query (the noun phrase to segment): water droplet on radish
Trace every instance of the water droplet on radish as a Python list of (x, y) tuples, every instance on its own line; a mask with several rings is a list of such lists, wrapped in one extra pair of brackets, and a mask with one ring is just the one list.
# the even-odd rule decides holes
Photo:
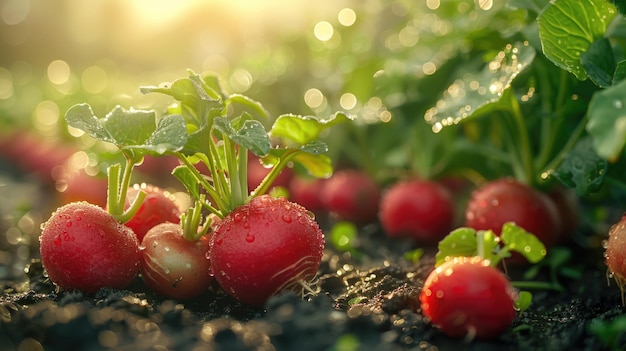
[(168, 251), (169, 253), (170, 249), (169, 247), (165, 247), (164, 249), (167, 253)]
[(438, 290), (435, 295), (437, 299), (438, 298), (440, 299), (444, 297), (444, 292), (442, 290)]
[(54, 240), (54, 244), (57, 246), (60, 246), (62, 242), (61, 238), (58, 234), (58, 236), (56, 236)]
[(191, 269), (191, 264), (189, 263), (188, 262), (185, 266), (186, 269)]
[(242, 219), (242, 215), (239, 213), (235, 213), (233, 216), (234, 223), (235, 222), (240, 222)]
[(602, 240), (601, 244), (604, 249), (607, 249), (609, 245), (608, 244), (608, 240)]
[(315, 220), (316, 216), (315, 215), (312, 211), (307, 211), (307, 215), (308, 215), (310, 219)]
[(69, 220), (66, 224), (67, 227), (71, 227), (73, 223), (70, 221)]
[(255, 240), (255, 236), (250, 234), (247, 234), (245, 240), (247, 241), (245, 242), (251, 243)]
[(292, 218), (289, 214), (283, 214), (282, 216), (282, 220), (286, 223), (292, 223), (293, 219)]
[(491, 202), (491, 206), (495, 207), (499, 206), (499, 200), (497, 199), (492, 199)]
[(170, 270), (169, 269), (165, 269), (164, 272), (166, 274), (170, 274)]
[(249, 229), (250, 227), (250, 225), (248, 221), (244, 221), (244, 223), (242, 225), (244, 229)]

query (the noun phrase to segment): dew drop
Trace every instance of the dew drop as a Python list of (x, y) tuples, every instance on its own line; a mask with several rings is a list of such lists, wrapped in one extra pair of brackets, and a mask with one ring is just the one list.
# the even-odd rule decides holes
[(170, 270), (169, 269), (165, 269), (164, 272), (166, 274), (170, 274)]
[(244, 221), (242, 225), (244, 229), (249, 229), (250, 227), (250, 225), (248, 221)]
[(283, 214), (282, 216), (282, 220), (286, 223), (292, 223), (293, 219), (292, 218), (289, 214)]
[(235, 222), (240, 222), (242, 219), (242, 215), (239, 213), (235, 213), (233, 216), (234, 223)]
[(245, 242), (251, 243), (255, 240), (255, 236), (250, 234), (247, 234), (245, 240), (247, 241)]
[(169, 247), (165, 247), (164, 249), (167, 253), (168, 251), (169, 253), (170, 249)]
[(608, 240), (602, 240), (601, 244), (604, 249), (607, 249), (609, 245)]
[(438, 290), (435, 295), (436, 297), (436, 298), (440, 299), (443, 298), (444, 294), (445, 293), (441, 290)]
[(61, 245), (62, 241), (60, 236), (56, 236), (54, 240), (54, 245), (59, 246)]
[(188, 262), (185, 266), (185, 268), (189, 270), (190, 268), (191, 270), (191, 264), (189, 263)]

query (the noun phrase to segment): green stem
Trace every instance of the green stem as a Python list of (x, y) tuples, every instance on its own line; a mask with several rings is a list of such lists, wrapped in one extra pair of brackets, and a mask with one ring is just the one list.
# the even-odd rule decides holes
[(572, 133), (570, 137), (566, 143), (557, 155), (544, 167), (542, 172), (539, 178), (544, 181), (548, 179), (550, 175), (554, 170), (563, 160), (576, 144), (580, 138), (585, 129), (587, 122), (587, 115), (586, 114), (582, 120), (579, 123), (576, 128)]
[(118, 199), (119, 193), (119, 187), (121, 175), (121, 168), (120, 164), (113, 164), (108, 168), (107, 181), (108, 179), (107, 200), (107, 204), (108, 212), (113, 216), (117, 215), (121, 212), (119, 209), (119, 203)]
[(526, 183), (533, 181), (534, 169), (531, 145), (526, 124), (518, 101), (514, 94), (510, 92), (510, 101), (511, 111), (517, 130), (520, 144), (519, 149), (521, 159), (524, 171), (524, 176)]
[(121, 164), (115, 164), (110, 166), (108, 172), (108, 183), (107, 202), (108, 212), (118, 221), (122, 223), (126, 223), (136, 214), (143, 202), (146, 196), (145, 191), (139, 191), (136, 198), (129, 208), (125, 210), (126, 199), (131, 180), (133, 168), (136, 162), (131, 156), (125, 154), (126, 162), (126, 166), (122, 174)]
[(279, 159), (278, 163), (274, 165), (270, 171), (255, 190), (251, 193), (249, 197), (251, 198), (259, 196), (268, 192), (272, 185), (275, 180), (282, 171), (288, 164), (293, 157), (300, 151), (298, 150), (293, 150), (288, 152), (280, 159)]
[(224, 173), (226, 171), (220, 168), (224, 163), (221, 159), (220, 153), (215, 142), (209, 142), (209, 151), (210, 161), (208, 166), (210, 170), (213, 183), (213, 186), (222, 205), (219, 206), (226, 214), (231, 212), (234, 208), (228, 179)]
[[(541, 135), (542, 133), (541, 144), (541, 148), (536, 165), (537, 169), (543, 169), (548, 162), (554, 150), (554, 147), (561, 130), (560, 130), (566, 116), (561, 112), (557, 112), (557, 116), (545, 118), (543, 117)], [(552, 107), (545, 106), (543, 107), (544, 111), (560, 111), (565, 104), (568, 90), (568, 84), (567, 83), (569, 72), (562, 70), (560, 76), (560, 81), (558, 87), (558, 94)], [(544, 98), (543, 101), (549, 101), (552, 100)], [(543, 86), (549, 86), (547, 82)]]
[(208, 232), (212, 221), (209, 216), (201, 226), (202, 217), (203, 219), (202, 213), (203, 203), (206, 203), (204, 196), (203, 195), (200, 199), (196, 200), (194, 206), (190, 208), (186, 212), (181, 215), (181, 220), (183, 231), (183, 237), (190, 241), (196, 241)]
[(224, 214), (219, 210), (225, 208), (225, 204), (223, 203), (222, 199), (215, 189), (198, 170), (188, 159), (185, 155), (181, 153), (176, 153), (179, 160), (184, 163), (187, 168), (202, 187), (209, 195), (213, 201), (217, 204), (217, 208), (214, 207), (205, 202), (203, 203), (203, 207), (207, 208), (210, 211), (218, 216), (218, 217), (223, 218)]
[(547, 282), (531, 281), (512, 281), (511, 284), (514, 287), (520, 289), (548, 290), (553, 291), (563, 292), (564, 288), (560, 284), (556, 283)]

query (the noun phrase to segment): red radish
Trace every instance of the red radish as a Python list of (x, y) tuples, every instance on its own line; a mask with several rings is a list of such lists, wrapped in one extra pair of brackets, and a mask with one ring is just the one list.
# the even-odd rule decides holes
[(605, 262), (608, 268), (609, 274), (617, 283), (621, 292), (623, 305), (625, 300), (626, 274), (626, 214), (624, 214), (620, 220), (610, 228), (608, 240), (604, 244), (606, 250), (604, 255), (605, 257)]
[(209, 240), (206, 235), (195, 241), (185, 239), (183, 235), (183, 229), (180, 224), (168, 223), (161, 223), (150, 229), (143, 238), (141, 249), (141, 271), (143, 280), (149, 288), (164, 297), (183, 300), (195, 297), (206, 291), (212, 279), (210, 275), (210, 262), (207, 256), (209, 248)]
[(324, 185), (324, 179), (316, 178), (311, 178), (297, 175), (292, 178), (289, 184), (289, 190), (290, 200), (299, 204), (311, 211), (315, 213), (321, 212), (323, 209), (320, 196), (321, 190)]
[(391, 237), (411, 237), (422, 243), (436, 244), (451, 230), (454, 219), (454, 205), (452, 197), (448, 190), (441, 185), (432, 181), (422, 180), (410, 180), (394, 184), (383, 194), (380, 205), (379, 219), (386, 234)]
[(358, 170), (342, 170), (336, 172), (332, 177), (326, 180), (321, 193), (321, 200), (326, 210), (337, 215), (338, 219), (360, 223), (367, 223), (376, 220), (380, 198), (380, 189), (377, 183), (369, 176), (363, 172)]
[(474, 338), (486, 339), (495, 337), (507, 329), (511, 324), (516, 314), (514, 307), (517, 294), (504, 275), (479, 257), (456, 257), (436, 268), (427, 278), (419, 297), (421, 304), (422, 313), (434, 324), (450, 337), (464, 337), (470, 340)]
[(211, 245), (209, 253), (211, 268), (215, 278), (225, 291), (243, 303), (258, 306), (263, 305), (269, 297), (281, 291), (302, 289), (316, 274), (320, 264), (324, 246), (324, 236), (318, 225), (310, 216), (306, 208), (282, 198), (274, 198), (267, 195), (262, 195), (252, 199), (247, 203), (237, 208), (216, 225), (214, 233), (211, 237)]
[(53, 171), (53, 177), (55, 181), (55, 186), (58, 193), (59, 203), (64, 204), (72, 202), (85, 201), (102, 207), (106, 207), (107, 197), (107, 178), (99, 175), (91, 175), (87, 173), (85, 168), (76, 166), (71, 159)]
[(486, 184), (472, 193), (465, 214), (466, 219), (465, 226), (480, 230), (493, 230), (498, 236), (504, 223), (512, 222), (533, 234), (548, 248), (554, 244), (561, 227), (558, 211), (554, 203), (544, 194), (525, 184), (511, 178), (504, 178)]
[(67, 290), (77, 289), (87, 293), (95, 293), (102, 287), (125, 288), (131, 283), (139, 271), (140, 254), (138, 241), (131, 229), (121, 224), (101, 207), (84, 202), (73, 202), (65, 205), (57, 209), (48, 221), (43, 224), (40, 239), (40, 250), (42, 262), (51, 280), (60, 287)]
[(42, 181), (48, 184), (54, 182), (52, 175), (54, 168), (61, 165), (76, 152), (75, 148), (60, 142), (45, 141), (41, 136), (29, 130), (16, 130), (10, 134), (0, 136), (0, 158), (5, 158), (16, 166), (23, 172), (36, 175)]
[(140, 243), (149, 230), (158, 224), (166, 222), (176, 223), (180, 223), (180, 218), (181, 212), (173, 197), (166, 191), (156, 186), (143, 183), (145, 184), (137, 184), (130, 188), (127, 193), (125, 208), (129, 208), (136, 198), (139, 191), (144, 191), (146, 196), (138, 210), (130, 220), (124, 224), (134, 230)]

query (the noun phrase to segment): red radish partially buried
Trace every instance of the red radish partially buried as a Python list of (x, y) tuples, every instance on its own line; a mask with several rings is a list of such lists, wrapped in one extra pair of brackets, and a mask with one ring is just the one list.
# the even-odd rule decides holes
[(203, 236), (197, 240), (186, 240), (183, 235), (183, 229), (180, 224), (168, 223), (161, 223), (149, 230), (143, 239), (141, 247), (141, 271), (143, 280), (149, 288), (164, 297), (183, 300), (195, 297), (206, 291), (212, 279), (210, 275), (210, 262), (207, 256), (209, 248), (209, 241), (208, 236)]
[(42, 262), (50, 279), (60, 287), (67, 290), (77, 289), (87, 293), (94, 293), (103, 287), (120, 288), (125, 288), (131, 283), (139, 271), (140, 254), (138, 241), (131, 229), (121, 224), (101, 207), (84, 202), (75, 202), (64, 205), (54, 212), (49, 220), (42, 225), (42, 233), (40, 237), (40, 250)]
[(449, 231), (452, 227), (454, 219), (454, 205), (452, 197), (448, 190), (441, 185), (432, 181), (422, 180), (410, 180), (397, 183), (389, 187), (382, 196), (379, 213), (379, 219), (386, 234), (391, 237), (410, 237), (422, 243), (435, 244), (441, 240)]
[(626, 281), (626, 214), (624, 214), (620, 220), (610, 228), (608, 240), (605, 243), (606, 250), (604, 255), (606, 264), (610, 275), (617, 283), (622, 295), (622, 303), (624, 304)]
[(262, 194), (236, 209), (218, 223), (212, 236), (209, 254), (211, 262), (211, 268), (215, 278), (225, 291), (243, 303), (259, 306), (263, 305), (269, 297), (283, 290), (302, 290), (316, 274), (320, 264), (324, 246), (324, 236), (318, 225), (310, 216), (306, 208), (282, 198), (275, 198)]
[(507, 329), (511, 324), (516, 314), (514, 307), (514, 303), (517, 298), (517, 294), (503, 274), (480, 257), (455, 257), (436, 268), (428, 277), (419, 296), (422, 312), (430, 321), (450, 337), (464, 337), (470, 340), (474, 338), (485, 339), (495, 337)]
[(175, 223), (179, 223), (181, 212), (173, 197), (166, 191), (156, 186), (143, 183), (142, 185), (137, 184), (130, 188), (127, 193), (125, 208), (129, 208), (132, 203), (136, 200), (137, 194), (141, 191), (145, 192), (146, 196), (138, 210), (134, 215), (125, 225), (133, 229), (140, 243), (149, 230), (158, 224), (166, 222)]
[(338, 219), (360, 223), (367, 223), (376, 220), (381, 195), (379, 185), (369, 176), (363, 172), (358, 170), (342, 170), (336, 172), (333, 176), (325, 181), (321, 194), (321, 200), (326, 210), (337, 215)]
[(486, 184), (473, 192), (467, 206), (465, 226), (480, 230), (492, 229), (498, 235), (505, 222), (512, 222), (533, 234), (548, 248), (556, 242), (561, 226), (558, 210), (553, 202), (544, 194), (525, 184), (511, 178), (504, 178)]

